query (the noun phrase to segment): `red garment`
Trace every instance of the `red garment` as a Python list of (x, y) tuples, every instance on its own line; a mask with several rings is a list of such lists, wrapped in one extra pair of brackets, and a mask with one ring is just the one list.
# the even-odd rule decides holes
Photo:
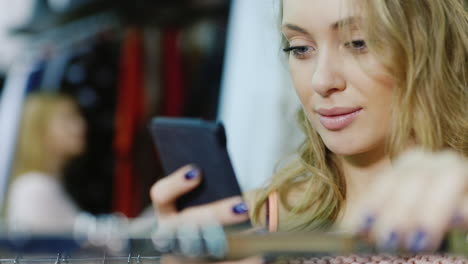
[(164, 94), (164, 99), (162, 115), (169, 116), (181, 116), (183, 113), (184, 100), (183, 75), (183, 69), (182, 58), (178, 41), (179, 41), (179, 30), (173, 29), (166, 30), (163, 35), (163, 62)]
[(138, 198), (139, 183), (134, 171), (132, 150), (134, 139), (138, 130), (142, 128), (145, 114), (143, 63), (143, 37), (141, 31), (135, 28), (132, 28), (127, 31), (122, 45), (122, 49), (120, 67), (119, 84), (117, 96), (117, 103), (115, 121), (115, 134), (114, 145), (116, 156), (116, 160), (114, 184), (114, 210), (123, 213), (129, 217), (135, 217), (140, 210), (141, 202)]

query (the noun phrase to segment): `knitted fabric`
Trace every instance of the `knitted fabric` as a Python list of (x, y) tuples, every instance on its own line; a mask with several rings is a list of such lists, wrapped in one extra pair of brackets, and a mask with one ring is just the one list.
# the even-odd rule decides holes
[(410, 255), (404, 256), (384, 255), (362, 256), (355, 255), (334, 257), (325, 257), (303, 258), (294, 259), (287, 262), (289, 264), (468, 264), (468, 258), (462, 256), (438, 255), (435, 254), (431, 255)]

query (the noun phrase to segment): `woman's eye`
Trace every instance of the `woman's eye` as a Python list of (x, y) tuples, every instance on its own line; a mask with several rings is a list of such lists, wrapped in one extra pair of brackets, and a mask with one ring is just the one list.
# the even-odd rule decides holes
[(292, 46), (284, 49), (283, 50), (284, 52), (291, 53), (297, 58), (301, 59), (305, 58), (306, 54), (312, 50), (312, 48), (307, 46)]
[(367, 49), (367, 45), (365, 41), (363, 40), (352, 40), (354, 41), (347, 42), (343, 45), (347, 48), (350, 48), (357, 51), (362, 52), (363, 52)]

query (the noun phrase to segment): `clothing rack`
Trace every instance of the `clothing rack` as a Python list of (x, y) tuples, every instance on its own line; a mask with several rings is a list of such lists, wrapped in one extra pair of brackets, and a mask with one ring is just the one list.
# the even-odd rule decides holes
[(12, 235), (4, 235), (0, 236), (0, 259), (0, 263), (9, 262), (7, 260), (16, 259), (16, 264), (19, 264), (18, 259), (23, 259), (23, 264), (25, 259), (35, 259), (36, 262), (45, 259), (50, 260), (52, 255), (58, 263), (66, 263), (73, 259), (102, 260), (121, 260), (124, 255), (130, 264), (131, 260), (146, 259), (154, 259), (163, 254), (156, 250), (151, 238), (139, 238), (135, 237), (122, 239), (124, 246), (117, 248), (113, 248), (114, 241), (107, 241), (98, 243), (91, 241), (86, 237), (66, 236), (53, 236), (35, 235), (31, 237), (18, 235)]
[(80, 20), (51, 29), (32, 38), (35, 40), (27, 49), (33, 51), (33, 56), (38, 56), (44, 47), (52, 45), (55, 50), (59, 50), (81, 42), (91, 38), (102, 32), (118, 28), (120, 23), (117, 15), (111, 12), (104, 12), (80, 19)]
[(73, 257), (61, 256), (61, 254), (57, 254), (57, 257), (28, 257), (24, 258), (20, 256), (16, 256), (15, 258), (0, 258), (0, 263), (10, 263), (17, 264), (38, 262), (45, 263), (53, 263), (57, 264), (64, 263), (81, 263), (83, 262), (88, 263), (97, 262), (105, 264), (105, 263), (110, 262), (114, 263), (119, 262), (130, 264), (140, 264), (155, 263), (159, 263), (161, 256), (139, 256), (141, 255), (133, 256), (130, 253), (129, 256), (107, 256), (105, 255), (101, 257)]

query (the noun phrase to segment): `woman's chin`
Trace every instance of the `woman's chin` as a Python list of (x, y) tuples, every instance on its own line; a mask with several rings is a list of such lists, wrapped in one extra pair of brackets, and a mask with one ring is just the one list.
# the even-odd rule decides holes
[(350, 156), (360, 154), (364, 152), (368, 149), (368, 148), (369, 147), (358, 144), (353, 144), (349, 142), (328, 142), (326, 141), (324, 142), (328, 150), (329, 150), (333, 153), (340, 156)]

